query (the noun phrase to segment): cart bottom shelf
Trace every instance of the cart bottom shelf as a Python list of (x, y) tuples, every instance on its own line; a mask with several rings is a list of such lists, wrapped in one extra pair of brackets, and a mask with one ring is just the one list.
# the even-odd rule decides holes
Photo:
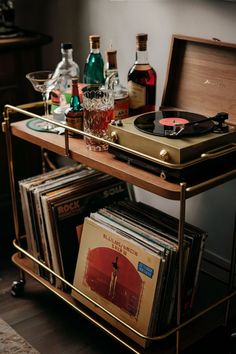
[[(127, 350), (134, 353), (157, 354), (175, 354), (175, 334), (161, 341), (153, 341), (149, 348), (143, 349), (122, 334), (109, 324), (87, 308), (82, 304), (75, 300), (70, 294), (66, 293), (61, 290), (56, 288), (46, 280), (34, 272), (33, 267), (33, 262), (29, 259), (25, 257), (21, 257), (17, 252), (12, 256), (12, 260), (15, 265), (29, 275), (70, 306), (94, 325), (95, 325), (108, 334), (115, 340), (122, 344)], [(224, 305), (195, 321), (181, 330), (181, 350), (186, 349), (220, 326), (221, 326), (224, 320), (224, 313), (225, 305)]]

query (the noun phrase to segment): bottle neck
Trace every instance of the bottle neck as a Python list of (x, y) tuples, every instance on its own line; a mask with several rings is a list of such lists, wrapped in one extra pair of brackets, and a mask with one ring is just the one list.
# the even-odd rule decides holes
[(71, 49), (66, 49), (68, 50), (63, 50), (61, 51), (62, 55), (62, 61), (67, 62), (73, 62), (73, 50)]
[(90, 53), (93, 54), (100, 54), (100, 48), (90, 48)]
[(79, 96), (78, 84), (77, 83), (73, 83), (72, 86), (72, 94), (70, 104), (70, 108), (71, 106), (72, 111), (80, 111), (82, 109)]
[(79, 96), (78, 84), (73, 84), (72, 87), (72, 96)]
[(136, 51), (136, 57), (135, 64), (149, 64), (148, 55), (148, 54), (147, 50), (141, 50), (143, 51), (137, 50)]
[(116, 69), (105, 69), (105, 77), (106, 79), (112, 76), (114, 78), (119, 82), (119, 75), (117, 67)]

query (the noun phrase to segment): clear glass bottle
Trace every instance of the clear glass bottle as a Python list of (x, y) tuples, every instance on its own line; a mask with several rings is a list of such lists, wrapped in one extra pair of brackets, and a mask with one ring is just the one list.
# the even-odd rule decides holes
[(105, 88), (113, 90), (114, 94), (114, 115), (113, 119), (117, 120), (127, 118), (129, 113), (129, 107), (128, 90), (124, 86), (120, 84), (119, 77), (117, 62), (117, 51), (112, 49), (106, 51), (106, 58), (105, 77), (106, 79), (105, 84)]
[[(66, 122), (68, 126), (81, 130), (83, 130), (83, 108), (80, 101), (78, 85), (79, 84), (78, 79), (72, 79), (72, 93), (70, 101), (70, 108), (66, 110), (65, 114), (66, 118)], [(76, 137), (84, 137), (81, 135), (71, 131), (68, 131), (69, 135)]]
[(111, 48), (111, 49), (106, 50), (106, 56), (105, 73), (105, 78), (107, 78), (114, 73), (118, 81), (119, 79), (118, 74), (117, 57), (117, 50), (115, 50)]
[(104, 84), (104, 63), (100, 50), (100, 36), (98, 35), (90, 35), (89, 38), (90, 48), (90, 52), (87, 58), (84, 69), (84, 75), (83, 79), (84, 83), (89, 84)]
[(79, 66), (73, 59), (73, 48), (72, 43), (61, 43), (61, 50), (62, 60), (58, 64), (53, 75), (59, 78), (57, 84), (55, 88), (51, 94), (52, 106), (52, 112), (59, 106), (62, 108), (69, 104), (72, 92), (72, 79), (75, 78), (79, 79), (80, 74), (80, 70)]
[(136, 59), (134, 64), (131, 68), (128, 73), (128, 83), (129, 105), (129, 115), (131, 116), (136, 115), (150, 111), (154, 111), (156, 108), (156, 84), (157, 76), (155, 71), (151, 65), (149, 64), (147, 48), (147, 43), (148, 35), (141, 33), (136, 35)]

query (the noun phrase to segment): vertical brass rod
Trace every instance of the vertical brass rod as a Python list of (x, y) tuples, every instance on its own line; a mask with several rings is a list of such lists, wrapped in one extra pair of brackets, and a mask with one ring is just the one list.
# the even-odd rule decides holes
[(44, 154), (44, 149), (45, 148), (41, 147), (41, 154), (42, 168), (42, 173), (45, 173), (46, 171), (46, 164)]
[(69, 142), (69, 136), (68, 131), (69, 130), (65, 129), (65, 155), (66, 157), (70, 157)]
[[(180, 198), (180, 213), (179, 217), (178, 236), (178, 257), (179, 255), (178, 262), (178, 274), (177, 295), (177, 325), (178, 327), (181, 323), (181, 316), (182, 294), (182, 284), (183, 262), (183, 250), (184, 228), (185, 219), (186, 197), (186, 184), (181, 182), (180, 187), (181, 185)], [(180, 330), (176, 330), (176, 354), (180, 354)]]
[[(234, 224), (233, 237), (232, 246), (231, 259), (229, 275), (228, 287), (228, 291), (229, 295), (232, 291), (234, 286), (234, 275), (235, 271), (236, 255), (236, 213), (235, 215)], [(231, 299), (230, 298), (227, 302), (226, 306), (225, 319), (225, 324), (227, 327), (228, 323), (230, 310), (231, 303)]]
[(10, 125), (9, 109), (8, 111), (7, 107), (4, 111), (5, 132), (6, 140), (6, 146), (7, 156), (9, 175), (10, 184), (11, 198), (13, 214), (13, 218), (15, 234), (16, 239), (19, 245), (20, 236), (19, 231), (19, 222), (17, 209), (16, 200), (17, 200), (16, 195), (15, 181), (14, 174), (14, 167), (13, 158), (12, 143)]
[[(9, 109), (5, 107), (3, 114), (4, 118), (4, 130), (6, 138), (6, 147), (8, 166), (9, 173), (10, 189), (12, 207), (13, 217), (14, 228), (15, 234), (15, 238), (18, 244), (20, 244), (20, 239), (19, 220), (17, 208), (17, 201), (15, 184), (14, 163), (12, 145), (10, 122)], [(21, 268), (20, 270), (20, 279), (22, 279), (25, 283), (25, 275)], [(19, 250), (19, 257), (22, 257), (22, 254)]]

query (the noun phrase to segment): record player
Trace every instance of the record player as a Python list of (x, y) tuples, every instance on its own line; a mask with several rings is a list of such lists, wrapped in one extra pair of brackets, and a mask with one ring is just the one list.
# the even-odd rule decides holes
[(152, 171), (167, 179), (177, 178), (179, 180), (192, 180), (198, 175), (211, 175), (226, 169), (236, 168), (236, 45), (217, 41), (174, 35), (172, 39), (168, 70), (160, 111), (150, 112), (113, 122), (109, 126), (109, 135), (114, 143), (109, 146), (109, 151), (118, 158), (138, 166)]

